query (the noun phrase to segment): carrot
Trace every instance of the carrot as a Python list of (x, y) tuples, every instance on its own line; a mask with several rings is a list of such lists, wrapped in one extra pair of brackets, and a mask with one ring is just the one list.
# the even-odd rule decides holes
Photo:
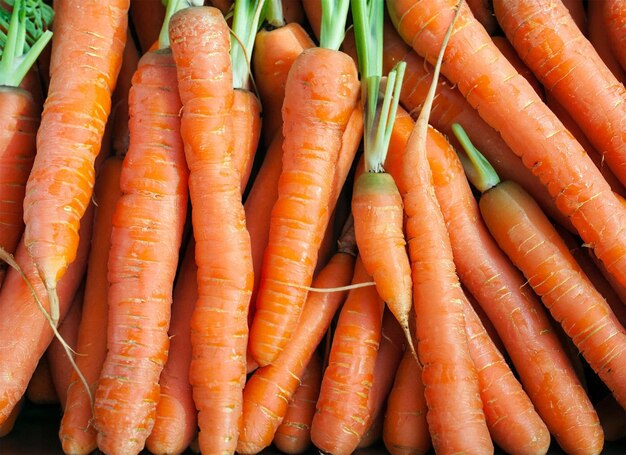
[[(270, 444), (287, 411), (288, 402), (295, 392), (300, 382), (306, 367), (325, 334), (337, 310), (346, 298), (347, 290), (337, 292), (309, 293), (296, 329), (289, 343), (273, 363), (255, 371), (245, 386), (243, 408), (243, 423), (237, 450), (241, 453), (258, 453)], [(318, 274), (313, 282), (315, 288), (335, 288), (349, 284), (353, 274), (355, 249), (353, 241), (346, 237), (340, 245), (338, 251)]]
[[(350, 454), (356, 449), (370, 422), (368, 399), (372, 386), (377, 354), (380, 342), (384, 303), (373, 286), (351, 290), (341, 310), (333, 338), (328, 365), (324, 372), (315, 414), (311, 426), (311, 438), (315, 446), (322, 451), (337, 454)], [(353, 279), (353, 283), (367, 282), (371, 281), (359, 256), (356, 262)]]
[[(24, 393), (39, 360), (44, 353), (54, 336), (50, 321), (39, 307), (31, 290), (20, 274), (13, 269), (8, 272), (0, 292), (0, 332), (0, 406), (0, 424), (8, 417)], [(61, 318), (65, 316), (73, 297), (83, 278), (89, 250), (92, 219), (92, 209), (89, 207), (82, 222), (80, 230), (81, 240), (76, 259), (69, 268), (65, 277), (59, 282), (60, 312)], [(49, 313), (49, 308), (44, 284), (38, 279), (38, 274), (30, 258), (23, 238), (16, 251), (15, 260), (22, 268), (35, 290), (39, 300)]]
[(603, 12), (604, 14), (605, 25), (608, 33), (611, 46), (616, 57), (619, 61), (622, 68), (626, 71), (626, 40), (624, 32), (626, 29), (626, 5), (619, 0), (605, 0)]
[[(427, 152), (437, 199), (448, 227), (455, 265), (461, 281), (478, 301), (496, 328), (531, 400), (550, 431), (564, 447), (579, 447), (581, 439), (597, 442), (601, 436), (597, 431), (597, 417), (558, 338), (553, 331), (549, 318), (540, 301), (525, 284), (525, 279), (498, 247), (481, 218), (478, 206), (463, 172), (461, 164), (444, 136), (429, 129)], [(406, 113), (398, 111), (386, 167), (393, 176), (400, 175), (410, 163), (403, 160), (405, 146), (413, 127), (411, 119)]]
[[(160, 50), (148, 52), (140, 60), (129, 95), (129, 120), (130, 142), (120, 176), (121, 195), (112, 218), (111, 243), (108, 265), (109, 280), (107, 353), (99, 378), (95, 396), (94, 424), (98, 432), (97, 446), (106, 453), (138, 453), (143, 447), (153, 425), (159, 394), (159, 377), (166, 361), (169, 343), (168, 332), (173, 285), (186, 215), (188, 172), (181, 139), (179, 114), (182, 104), (176, 87), (177, 77), (176, 67), (166, 41), (160, 41)], [(170, 17), (178, 2), (172, 2), (165, 17)]]
[(426, 418), (427, 408), (422, 380), (422, 368), (408, 349), (404, 354), (395, 376), (394, 383), (389, 395), (384, 421), (383, 432), (383, 440), (386, 448), (392, 455), (413, 454), (426, 454), (431, 447), (431, 439)]
[[(626, 331), (619, 323), (606, 302), (593, 286), (579, 266), (554, 228), (534, 201), (517, 185), (507, 181), (501, 182), (485, 160), (485, 166), (476, 174), (482, 181), (470, 174), (470, 178), (482, 193), (479, 205), (484, 220), (494, 238), (516, 266), (524, 273), (530, 285), (541, 298), (545, 306), (571, 339), (592, 368), (609, 388), (620, 403), (626, 407), (626, 371), (624, 359), (626, 355)], [(464, 147), (474, 163), (481, 156), (463, 137)]]
[(493, 11), (493, 4), (488, 0), (467, 0), (467, 4), (473, 15), (481, 24), (490, 35), (492, 35), (498, 31), (498, 24)]
[(174, 454), (184, 452), (197, 432), (197, 414), (193, 400), (192, 392), (188, 373), (191, 359), (190, 322), (197, 296), (197, 268), (194, 255), (195, 243), (192, 238), (187, 246), (177, 282), (174, 290), (171, 321), (169, 330), (170, 344), (167, 360), (159, 381), (160, 387), (160, 397), (156, 411), (155, 423), (151, 433), (146, 442), (146, 448), (153, 454)]
[(56, 295), (56, 285), (76, 256), (79, 224), (91, 197), (95, 178), (94, 161), (100, 150), (100, 143), (111, 104), (111, 95), (120, 66), (125, 39), (129, 0), (116, 0), (109, 3), (104, 15), (100, 10), (103, 4), (95, 0), (59, 0), (57, 4), (55, 27), (57, 34), (53, 44), (50, 70), (51, 80), (37, 136), (37, 153), (27, 184), (24, 202), (25, 244), (50, 297), (52, 321), (57, 324), (60, 315)]
[(560, 0), (580, 30), (585, 36), (588, 34), (587, 25), (587, 14), (585, 10), (585, 6), (582, 0)]
[(605, 64), (611, 71), (617, 80), (624, 84), (626, 81), (626, 74), (613, 52), (610, 46), (608, 32), (605, 26), (603, 11), (605, 0), (598, 0), (587, 3), (588, 33), (588, 37), (598, 54)]
[(15, 406), (13, 410), (9, 416), (0, 426), (0, 438), (8, 435), (13, 429), (16, 421), (20, 414), (21, 410), (23, 406), (23, 400), (21, 400), (19, 404)]
[(350, 57), (336, 50), (342, 38), (348, 2), (343, 0), (335, 4), (325, 1), (328, 29), (322, 33), (321, 47), (304, 50), (295, 60), (287, 78), (283, 108), (283, 162), (278, 188), (278, 198), (272, 210), (268, 243), (265, 252), (255, 314), (250, 331), (250, 351), (260, 366), (271, 363), (285, 345), (294, 329), (307, 294), (305, 287), (310, 285), (320, 243), (330, 215), (329, 208), (337, 160), (346, 126), (357, 103), (359, 88), (356, 67)]
[(320, 356), (314, 355), (309, 362), (304, 373), (300, 384), (290, 400), (286, 413), (274, 436), (273, 443), (282, 453), (292, 454), (304, 453), (311, 444), (310, 430), (319, 394), (322, 377), (322, 368)]
[(138, 39), (141, 54), (147, 52), (158, 39), (165, 15), (166, 9), (161, 0), (130, 0), (129, 14), (131, 23)]
[(491, 39), (495, 45), (517, 71), (521, 75), (525, 78), (540, 98), (544, 99), (543, 88), (542, 86), (532, 72), (520, 58), (506, 37), (500, 36), (493, 36)]
[(587, 253), (591, 258), (596, 266), (601, 272), (605, 278), (609, 283), (613, 289), (618, 295), (622, 303), (626, 306), (626, 288), (616, 281), (614, 277), (607, 271), (605, 266), (596, 256), (592, 251), (588, 250), (587, 249)]
[(190, 173), (189, 180), (194, 238), (196, 242), (195, 256), (198, 267), (198, 297), (191, 321), (192, 356), (189, 377), (198, 414), (200, 450), (204, 452), (235, 452), (241, 419), (242, 393), (246, 374), (247, 314), (253, 280), (250, 240), (246, 227), (244, 211), (241, 200), (241, 176), (232, 163), (233, 134), (240, 134), (232, 130), (231, 115), (234, 94), (229, 47), (229, 30), (222, 14), (213, 7), (191, 7), (178, 12), (171, 18), (169, 30), (172, 50), (177, 69), (179, 90), (183, 105), (181, 132)]
[(613, 75), (603, 62), (593, 47), (580, 30), (560, 0), (541, 1), (529, 0), (495, 0), (494, 6), (499, 22), (512, 44), (525, 62), (537, 76), (548, 92), (553, 95), (570, 114), (602, 156), (604, 161), (622, 183), (626, 185), (626, 134), (623, 127), (623, 120), (626, 116), (626, 89)]
[[(76, 357), (76, 364), (85, 377), (89, 385), (91, 395), (95, 392), (97, 382), (106, 354), (106, 341), (108, 310), (108, 299), (109, 282), (107, 278), (107, 263), (109, 254), (113, 212), (121, 193), (120, 186), (120, 175), (123, 161), (121, 155), (106, 159), (96, 179), (94, 191), (95, 211), (94, 224), (88, 261), (82, 314), (80, 322), (76, 350), (80, 355)], [(92, 404), (88, 392), (79, 381), (78, 375), (74, 374), (68, 388), (66, 405), (60, 425), (59, 436), (64, 452), (75, 454), (88, 454), (97, 448), (95, 428), (90, 423), (92, 417)]]

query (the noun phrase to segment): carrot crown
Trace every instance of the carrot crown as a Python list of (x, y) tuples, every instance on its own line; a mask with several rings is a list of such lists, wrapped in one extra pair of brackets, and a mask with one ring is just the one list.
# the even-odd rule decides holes
[(265, 19), (272, 27), (278, 28), (284, 26), (285, 22), (283, 14), (282, 4), (282, 0), (266, 0), (265, 13)]
[[(386, 78), (382, 78), (383, 36), (383, 21), (384, 15), (383, 2), (378, 0), (352, 0), (352, 9), (357, 51), (361, 76), (365, 126), (364, 137), (365, 164), (367, 172), (384, 172), (383, 166), (386, 156), (397, 109), (406, 63), (401, 61), (391, 70)], [(381, 90), (385, 91), (381, 98)]]
[(250, 60), (258, 27), (264, 8), (265, 0), (235, 0), (230, 52), (231, 56), (233, 79), (233, 87), (236, 89), (249, 89), (250, 81)]
[[(15, 0), (0, 59), (0, 85), (7, 86), (18, 87), (29, 70), (52, 37), (52, 32), (48, 30), (41, 31), (29, 49), (27, 45), (27, 25), (31, 17), (36, 17), (35, 14), (41, 14), (42, 18), (44, 13), (38, 12), (35, 6), (42, 5), (41, 1), (37, 2), (31, 2), (26, 6), (22, 0)], [(29, 15), (28, 5), (31, 9)]]
[(345, 27), (349, 6), (349, 0), (321, 0), (322, 8), (322, 17), (320, 33), (320, 47), (333, 50), (338, 50), (344, 39), (345, 33)]
[(460, 124), (456, 123), (452, 125), (453, 133), (463, 148), (465, 153), (457, 153), (462, 164), (468, 180), (482, 193), (494, 187), (500, 183), (500, 179), (496, 171), (484, 156), (472, 143), (464, 129)]

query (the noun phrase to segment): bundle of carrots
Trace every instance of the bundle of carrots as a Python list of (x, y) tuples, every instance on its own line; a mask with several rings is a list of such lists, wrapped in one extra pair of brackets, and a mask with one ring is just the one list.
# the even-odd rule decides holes
[(24, 426), (41, 403), (59, 404), (59, 445), (66, 454), (105, 454), (258, 453), (272, 445), (283, 453), (304, 453), (312, 448), (340, 455), (371, 447), (397, 454), (441, 453), (600, 454), (606, 446), (625, 447), (626, 427), (626, 2), (618, 0), (115, 0), (5, 0), (0, 3), (0, 389), (0, 444), (19, 445), (13, 426)]

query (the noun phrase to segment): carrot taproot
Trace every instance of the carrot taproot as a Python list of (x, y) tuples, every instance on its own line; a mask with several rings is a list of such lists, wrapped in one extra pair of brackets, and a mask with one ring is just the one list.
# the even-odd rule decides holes
[(100, 143), (111, 105), (111, 95), (120, 66), (125, 41), (129, 0), (116, 0), (108, 3), (104, 10), (101, 2), (93, 0), (62, 0), (57, 3), (55, 23), (56, 37), (53, 43), (50, 70), (51, 80), (37, 136), (37, 154), (27, 183), (24, 201), (25, 243), (50, 296), (52, 322), (58, 322), (59, 314), (56, 285), (76, 256), (79, 224), (91, 198), (95, 178), (94, 161), (100, 150)]
[(310, 286), (320, 243), (330, 215), (329, 208), (338, 156), (346, 126), (357, 103), (359, 88), (356, 66), (350, 57), (337, 50), (342, 39), (348, 1), (336, 3), (325, 2), (328, 28), (322, 35), (321, 47), (306, 49), (295, 59), (287, 78), (283, 108), (283, 162), (278, 188), (278, 198), (272, 210), (268, 243), (265, 253), (256, 304), (256, 311), (250, 330), (250, 352), (261, 366), (271, 363), (285, 345), (294, 329), (307, 294), (303, 287)]
[(320, 389), (322, 377), (322, 367), (320, 355), (313, 355), (306, 368), (300, 384), (290, 400), (284, 417), (274, 436), (273, 443), (280, 452), (291, 454), (297, 454), (304, 453), (311, 444), (310, 430)]
[[(335, 454), (350, 454), (356, 449), (370, 422), (370, 410), (368, 406), (368, 397), (372, 387), (377, 354), (379, 348), (384, 304), (375, 287), (367, 287), (351, 290), (341, 310), (334, 333), (328, 364), (324, 372), (315, 414), (311, 426), (311, 438), (314, 445), (322, 451)], [(353, 279), (354, 283), (372, 281), (361, 260), (357, 257)]]
[(616, 441), (626, 437), (626, 414), (623, 407), (615, 400), (613, 396), (609, 394), (597, 403), (596, 406), (600, 420), (605, 436), (605, 440), (610, 441)]
[[(499, 131), (503, 139), (542, 182), (554, 200), (557, 207), (571, 222), (583, 240), (591, 246), (610, 272), (622, 283), (626, 282), (626, 209), (620, 205), (606, 182), (582, 149), (526, 82), (501, 55), (481, 26), (471, 15), (466, 6), (461, 6), (461, 14), (451, 38), (449, 57), (441, 68), (444, 75), (455, 84), (488, 124)], [(430, 61), (434, 58), (455, 8), (453, 0), (423, 0), (417, 9), (414, 0), (390, 0), (388, 4), (391, 18), (404, 40), (412, 44), (414, 49)], [(509, 121), (514, 116), (517, 122)], [(467, 60), (471, 55), (471, 66)]]
[(422, 375), (421, 367), (413, 355), (407, 349), (404, 353), (394, 379), (394, 383), (388, 398), (383, 427), (383, 439), (385, 447), (392, 455), (425, 454), (431, 447), (431, 438), (426, 418), (427, 408), (424, 392), (424, 387), (421, 379)]
[[(246, 350), (248, 338), (247, 314), (253, 281), (250, 240), (241, 199), (241, 177), (234, 167), (232, 160), (233, 134), (231, 116), (234, 95), (229, 47), (229, 29), (220, 11), (211, 7), (189, 7), (173, 15), (169, 25), (170, 40), (178, 75), (178, 86), (183, 105), (181, 129), (189, 171), (189, 188), (192, 206), (192, 224), (196, 243), (195, 254), (198, 271), (198, 297), (191, 321), (192, 356), (189, 377), (198, 414), (200, 450), (204, 452), (235, 452), (239, 435), (246, 368)], [(214, 368), (217, 358), (221, 368)]]
[[(82, 355), (76, 356), (76, 364), (90, 386), (90, 392), (93, 396), (106, 354), (109, 282), (107, 276), (107, 270), (113, 214), (118, 200), (121, 194), (120, 185), (120, 177), (123, 160), (121, 156), (114, 156), (105, 160), (97, 177), (94, 189), (95, 212), (91, 246), (88, 260), (83, 307), (78, 335), (76, 351)], [(64, 452), (72, 454), (87, 454), (93, 452), (97, 446), (95, 429), (91, 423), (93, 415), (91, 397), (74, 373), (68, 388), (66, 405), (60, 425), (59, 436)]]
[(252, 92), (248, 90), (235, 90), (232, 111), (232, 116), (233, 130), (240, 132), (234, 136), (233, 152), (233, 165), (241, 177), (240, 190), (243, 193), (248, 183), (261, 132), (261, 105), (256, 95)]
[(600, 57), (616, 78), (619, 81), (623, 84), (626, 83), (626, 75), (625, 71), (622, 67), (614, 54), (609, 41), (608, 31), (605, 25), (603, 11), (605, 0), (598, 0), (587, 3), (588, 33), (588, 37), (593, 46)]
[(513, 46), (542, 83), (548, 93), (552, 94), (569, 113), (602, 156), (604, 161), (622, 183), (626, 185), (626, 133), (624, 129), (626, 114), (626, 88), (615, 78), (573, 20), (567, 9), (560, 0), (540, 1), (532, 0), (496, 1), (494, 7), (499, 22)]
[(525, 78), (535, 91), (540, 98), (544, 98), (543, 88), (533, 73), (519, 57), (516, 51), (506, 37), (502, 36), (493, 36), (491, 39), (502, 54), (512, 65), (517, 71), (521, 75)]
[(606, 27), (612, 49), (622, 68), (626, 71), (626, 40), (625, 36), (626, 26), (626, 5), (619, 0), (605, 0), (603, 10)]
[[(297, 388), (307, 365), (328, 329), (335, 314), (347, 295), (347, 290), (337, 292), (309, 293), (298, 325), (289, 343), (273, 363), (255, 371), (245, 386), (244, 393), (242, 429), (237, 449), (241, 453), (258, 453), (270, 444), (287, 410), (287, 403)], [(315, 278), (312, 286), (320, 288), (334, 288), (348, 285), (353, 275), (355, 249), (353, 240), (345, 237), (337, 252)]]
[[(3, 360), (0, 364), (0, 424), (8, 417), (23, 395), (39, 360), (42, 357), (54, 336), (50, 321), (39, 307), (28, 285), (19, 273), (12, 269), (7, 274), (0, 292), (0, 312), (3, 316), (0, 320), (0, 356)], [(68, 269), (68, 273), (59, 283), (60, 316), (64, 317), (84, 275), (90, 244), (92, 217), (92, 207), (91, 203), (81, 223), (80, 232), (81, 240), (77, 254), (77, 258)], [(15, 260), (22, 268), (36, 292), (39, 300), (49, 315), (49, 305), (44, 284), (39, 280), (37, 271), (31, 261), (23, 238), (16, 251)]]
[(160, 396), (156, 411), (155, 423), (152, 431), (146, 441), (146, 447), (152, 454), (176, 454), (183, 453), (197, 433), (197, 413), (193, 400), (191, 386), (189, 382), (189, 367), (191, 359), (190, 321), (197, 298), (197, 267), (195, 263), (195, 242), (191, 238), (187, 245), (177, 281), (174, 289), (170, 327), (168, 333), (170, 337), (170, 344), (167, 361), (159, 379), (160, 389)]
[[(462, 282), (463, 289), (468, 301), (479, 318), (489, 337), (493, 342), (500, 353), (502, 353), (506, 360), (510, 363), (510, 358), (502, 341), (495, 327), (484, 310), (474, 296), (464, 287)], [(462, 273), (459, 269), (459, 277), (461, 278)], [(442, 212), (444, 209), (444, 204), (442, 204)], [(444, 211), (444, 218), (447, 218)]]
[[(167, 357), (169, 342), (167, 331), (170, 320), (172, 292), (187, 210), (188, 172), (182, 142), (180, 113), (182, 104), (178, 91), (171, 88), (177, 86), (177, 70), (167, 43), (161, 43), (161, 49), (144, 54), (138, 65), (129, 95), (129, 120), (130, 142), (120, 176), (120, 188), (122, 192), (113, 214), (108, 269), (109, 282), (107, 352), (95, 393), (94, 424), (98, 432), (97, 445), (105, 453), (138, 453), (144, 446), (153, 426), (159, 394), (159, 378)], [(177, 7), (170, 6), (168, 15)]]

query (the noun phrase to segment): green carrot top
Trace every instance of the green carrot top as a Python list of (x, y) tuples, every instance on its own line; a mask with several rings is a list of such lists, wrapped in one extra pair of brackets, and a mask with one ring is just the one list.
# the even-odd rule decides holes
[(231, 56), (233, 76), (233, 87), (237, 89), (250, 89), (250, 61), (258, 27), (264, 12), (265, 0), (236, 0), (234, 6), (233, 22), (231, 38)]
[[(383, 35), (384, 5), (382, 1), (376, 0), (352, 0), (352, 10), (354, 21), (354, 27), (362, 88), (362, 98), (364, 109), (364, 149), (366, 172), (384, 172), (383, 166), (386, 156), (395, 119), (406, 62), (400, 62), (391, 70), (386, 78), (382, 78)], [(385, 91), (381, 97), (381, 90)]]
[(463, 128), (460, 124), (456, 123), (451, 126), (454, 134), (463, 148), (465, 153), (458, 153), (459, 157), (469, 181), (482, 193), (494, 187), (500, 183), (500, 179), (496, 171), (484, 156), (473, 144)]
[[(40, 0), (16, 0), (6, 3), (14, 3), (7, 29), (7, 34), (0, 38), (2, 42), (2, 48), (0, 58), (0, 85), (18, 87), (51, 38), (52, 32), (44, 29), (48, 23), (43, 20), (52, 20), (52, 10)], [(30, 41), (32, 45), (28, 46)]]
[(349, 0), (321, 0), (322, 10), (322, 16), (320, 34), (320, 47), (333, 50), (338, 50), (345, 37), (345, 28), (349, 6)]

